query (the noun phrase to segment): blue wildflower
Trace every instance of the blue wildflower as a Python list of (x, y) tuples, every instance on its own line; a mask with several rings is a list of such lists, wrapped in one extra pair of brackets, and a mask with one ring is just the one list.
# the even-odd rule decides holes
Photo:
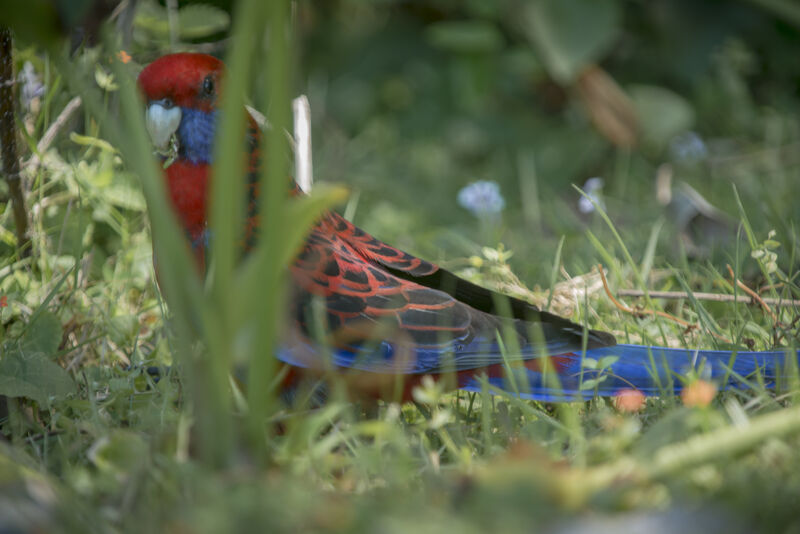
[(703, 159), (707, 156), (707, 148), (701, 137), (696, 133), (692, 131), (688, 131), (674, 137), (670, 143), (670, 150), (674, 158), (678, 161), (688, 162), (697, 161)]
[(468, 185), (461, 189), (458, 194), (458, 203), (477, 217), (485, 217), (499, 214), (505, 208), (505, 201), (500, 192), (499, 185), (493, 181), (480, 180)]
[(599, 177), (592, 177), (587, 180), (581, 189), (587, 194), (589, 198), (582, 195), (579, 199), (578, 204), (578, 208), (581, 213), (591, 213), (595, 210), (595, 206), (592, 201), (593, 200), (601, 209), (605, 210), (605, 204), (600, 194), (605, 182)]
[(30, 108), (31, 102), (36, 98), (43, 96), (45, 92), (45, 88), (38, 76), (33, 65), (30, 61), (26, 61), (21, 72), (18, 75), (22, 85), (21, 95), (24, 108)]

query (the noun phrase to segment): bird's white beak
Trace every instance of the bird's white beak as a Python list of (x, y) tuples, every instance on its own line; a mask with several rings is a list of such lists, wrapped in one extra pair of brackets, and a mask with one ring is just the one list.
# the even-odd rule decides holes
[(174, 105), (168, 98), (163, 100), (151, 101), (146, 112), (146, 127), (157, 150), (164, 151), (168, 149), (172, 135), (176, 132), (180, 124), (182, 115), (181, 108)]

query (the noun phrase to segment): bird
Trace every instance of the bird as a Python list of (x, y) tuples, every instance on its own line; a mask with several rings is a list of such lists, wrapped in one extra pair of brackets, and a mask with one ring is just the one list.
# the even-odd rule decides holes
[[(709, 379), (722, 380), (721, 388), (740, 386), (752, 373), (761, 373), (766, 384), (775, 382), (785, 351), (741, 353), (734, 359), (730, 351), (701, 351), (617, 344), (614, 335), (582, 326), (517, 298), (502, 295), (465, 280), (435, 264), (388, 245), (331, 210), (326, 212), (314, 223), (289, 268), (289, 328), (274, 354), (287, 367), (285, 388), (295, 387), (299, 380), (331, 369), (351, 378), (346, 384), (352, 396), (409, 400), (424, 376), (432, 376), (467, 391), (504, 390), (529, 399), (548, 401), (584, 400), (633, 388), (649, 396), (681, 391), (688, 371), (700, 369)], [(166, 160), (164, 173), (168, 194), (201, 271), (205, 268), (205, 253), (209, 240), (208, 216), (209, 184), (220, 91), (224, 82), (225, 65), (220, 59), (201, 53), (174, 53), (156, 59), (140, 72), (137, 83), (146, 103), (146, 126), (158, 154)], [(245, 150), (249, 163), (246, 196), (248, 203), (243, 254), (257, 242), (259, 224), (269, 216), (257, 212), (258, 169), (262, 159), (259, 126), (249, 119)], [(314, 336), (314, 319), (321, 316), (327, 335), (324, 341)], [(289, 187), (290, 194), (304, 194), (296, 187)]]

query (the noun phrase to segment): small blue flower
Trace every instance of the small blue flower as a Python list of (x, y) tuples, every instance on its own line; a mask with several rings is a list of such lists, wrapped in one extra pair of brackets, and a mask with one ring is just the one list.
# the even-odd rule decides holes
[(703, 159), (707, 156), (707, 148), (701, 137), (696, 133), (692, 131), (688, 131), (674, 137), (670, 143), (670, 151), (676, 160), (686, 162), (691, 162)]
[(23, 104), (28, 109), (33, 99), (44, 95), (45, 89), (38, 76), (33, 65), (30, 61), (26, 61), (21, 72), (18, 74), (22, 85), (21, 95)]
[(505, 208), (505, 201), (500, 192), (499, 186), (496, 182), (492, 181), (481, 180), (473, 183), (461, 189), (458, 194), (458, 203), (477, 217), (485, 217), (499, 214)]
[(591, 213), (595, 211), (595, 206), (592, 201), (593, 200), (601, 209), (605, 210), (605, 205), (601, 196), (601, 192), (604, 185), (604, 180), (599, 177), (592, 177), (587, 180), (581, 189), (587, 194), (589, 198), (585, 196), (581, 195), (578, 201), (578, 208), (581, 213)]

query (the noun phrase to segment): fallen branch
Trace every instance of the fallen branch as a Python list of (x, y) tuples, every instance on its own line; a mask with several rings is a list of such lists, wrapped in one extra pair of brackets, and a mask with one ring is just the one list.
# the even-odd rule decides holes
[[(696, 300), (701, 300), (723, 302), (742, 302), (748, 304), (756, 302), (752, 297), (744, 295), (735, 295), (711, 293), (699, 292), (693, 292), (692, 295)], [(688, 299), (690, 295), (686, 292), (678, 291), (653, 291), (651, 290), (646, 293), (652, 298), (665, 299)], [(800, 306), (800, 300), (785, 299), (765, 298), (760, 299), (767, 304), (778, 307)], [(636, 297), (644, 297), (645, 291), (634, 289), (621, 289), (617, 291), (617, 296)]]
[[(634, 309), (625, 305), (615, 298), (610, 289), (602, 265), (597, 265), (605, 291), (608, 297), (618, 309), (626, 313), (640, 317), (648, 315), (661, 317), (667, 319), (687, 328), (687, 330), (699, 330), (701, 326), (689, 322), (668, 313), (658, 310)], [(713, 332), (709, 331), (711, 335), (724, 342), (729, 344), (733, 343), (729, 339)], [(650, 292), (649, 296), (654, 296)]]

